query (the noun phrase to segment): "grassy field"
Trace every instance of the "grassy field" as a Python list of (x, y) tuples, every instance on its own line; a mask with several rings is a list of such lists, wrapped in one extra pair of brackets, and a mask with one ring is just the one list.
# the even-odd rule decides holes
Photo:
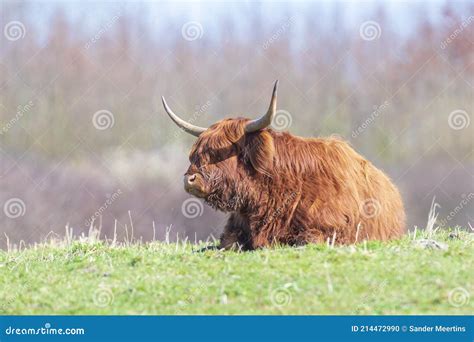
[(7, 314), (473, 314), (474, 300), (468, 296), (474, 292), (474, 233), (442, 231), (430, 237), (443, 244), (446, 249), (421, 248), (419, 240), (426, 237), (411, 234), (400, 240), (387, 243), (371, 242), (351, 246), (333, 247), (326, 245), (311, 245), (300, 248), (283, 247), (242, 253), (217, 251), (193, 252), (198, 246), (187, 243), (171, 244), (155, 242), (147, 244), (124, 244), (117, 246), (95, 240), (47, 243), (18, 251), (13, 250), (0, 252), (0, 313)]

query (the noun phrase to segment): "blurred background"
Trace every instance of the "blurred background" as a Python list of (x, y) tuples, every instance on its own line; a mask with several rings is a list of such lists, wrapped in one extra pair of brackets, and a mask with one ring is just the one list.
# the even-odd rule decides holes
[(5, 249), (7, 237), (11, 242), (38, 242), (52, 232), (63, 235), (67, 224), (76, 235), (88, 231), (91, 225), (101, 228), (101, 237), (113, 238), (115, 228), (119, 239), (134, 237), (164, 239), (169, 230), (171, 238), (207, 239), (210, 235), (218, 237), (226, 217), (190, 197), (183, 190), (182, 177), (188, 165), (188, 153), (194, 138), (180, 131), (166, 116), (159, 97), (164, 94), (174, 110), (195, 124), (205, 126), (223, 118), (235, 116), (256, 117), (266, 111), (274, 79), (280, 80), (277, 116), (273, 128), (304, 136), (327, 136), (336, 134), (350, 141), (357, 150), (389, 175), (400, 188), (406, 205), (409, 227), (424, 228), (433, 198), (440, 204), (438, 222), (442, 227), (473, 224), (474, 192), (473, 169), (474, 2), (464, 1), (276, 2), (195, 2), (1, 1), (0, 24), (0, 204), (0, 246)]

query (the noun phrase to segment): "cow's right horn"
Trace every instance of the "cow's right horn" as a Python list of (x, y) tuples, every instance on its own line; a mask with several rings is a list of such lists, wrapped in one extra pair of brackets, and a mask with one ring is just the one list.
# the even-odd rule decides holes
[(277, 93), (278, 80), (276, 80), (273, 90), (271, 101), (267, 113), (260, 118), (251, 121), (246, 124), (245, 131), (248, 133), (255, 132), (259, 130), (263, 129), (267, 127), (271, 124), (276, 111)]
[(175, 123), (176, 125), (188, 133), (192, 134), (192, 135), (197, 137), (203, 132), (208, 129), (207, 128), (196, 126), (185, 121), (178, 117), (170, 108), (167, 104), (163, 96), (162, 97), (162, 102), (165, 110), (169, 116)]

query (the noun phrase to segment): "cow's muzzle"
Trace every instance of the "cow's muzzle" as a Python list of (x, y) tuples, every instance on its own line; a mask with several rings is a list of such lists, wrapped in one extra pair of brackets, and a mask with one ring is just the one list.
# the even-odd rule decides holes
[(206, 196), (205, 186), (204, 185), (202, 176), (198, 174), (186, 174), (184, 177), (184, 189), (189, 193), (197, 197), (198, 197), (202, 198)]

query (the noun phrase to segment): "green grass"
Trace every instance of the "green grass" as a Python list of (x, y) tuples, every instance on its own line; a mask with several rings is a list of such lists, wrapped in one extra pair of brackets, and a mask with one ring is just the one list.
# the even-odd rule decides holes
[(371, 242), (332, 248), (326, 245), (311, 245), (300, 248), (282, 247), (242, 253), (217, 251), (192, 252), (197, 247), (187, 243), (169, 244), (155, 242), (147, 244), (130, 244), (115, 246), (99, 241), (75, 241), (71, 243), (48, 243), (17, 251), (0, 251), (0, 313), (5, 314), (472, 314), (474, 310), (474, 298), (468, 298), (474, 292), (474, 234), (459, 232), (454, 238), (445, 231), (434, 234), (433, 239), (447, 244), (448, 250), (418, 249), (413, 242), (413, 235), (389, 243)]

